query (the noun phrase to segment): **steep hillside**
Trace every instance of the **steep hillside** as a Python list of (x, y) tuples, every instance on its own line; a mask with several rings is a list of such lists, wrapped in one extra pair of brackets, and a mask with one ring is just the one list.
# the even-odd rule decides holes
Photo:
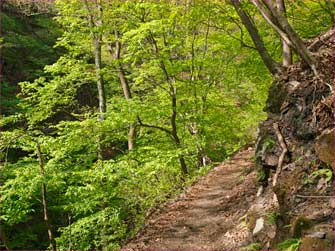
[(249, 211), (249, 216), (253, 218), (256, 226), (267, 215), (271, 214), (275, 216), (276, 225), (262, 224), (262, 230), (255, 236), (255, 241), (260, 242), (265, 246), (270, 247), (275, 243), (289, 239), (292, 243), (286, 242), (287, 246), (301, 243), (300, 250), (333, 250), (333, 211), (334, 207), (333, 192), (333, 171), (332, 166), (334, 159), (334, 96), (333, 86), (334, 56), (334, 46), (333, 31), (331, 30), (315, 39), (308, 41), (309, 47), (315, 54), (319, 60), (319, 76), (315, 77), (307, 66), (299, 62), (288, 68), (279, 78), (275, 80), (270, 90), (266, 108), (268, 119), (260, 125), (260, 130), (257, 145), (256, 160), (259, 169), (260, 179), (263, 185), (259, 190), (259, 199)]
[(15, 105), (18, 101), (15, 95), (19, 90), (18, 83), (22, 81), (30, 81), (43, 74), (43, 70), (44, 66), (53, 63), (60, 55), (60, 50), (53, 47), (60, 32), (52, 18), (52, 14), (47, 14), (30, 12), (28, 13), (11, 4), (6, 2), (1, 16), (2, 22), (3, 44), (3, 63), (4, 61), (3, 74), (4, 78), (1, 87), (2, 96), (0, 105), (2, 114), (12, 114), (17, 109)]

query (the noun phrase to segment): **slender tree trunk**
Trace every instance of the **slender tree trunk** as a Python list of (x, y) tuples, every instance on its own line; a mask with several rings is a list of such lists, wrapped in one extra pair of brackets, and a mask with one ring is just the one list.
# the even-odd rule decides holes
[(103, 78), (101, 74), (101, 36), (98, 36), (94, 38), (94, 47), (95, 65), (96, 73), (97, 85), (98, 93), (99, 105), (100, 121), (102, 121), (105, 119), (104, 115), (106, 111), (106, 107), (105, 94)]
[(69, 251), (72, 251), (72, 228), (71, 230), (72, 218), (71, 213), (68, 213), (68, 219), (69, 235)]
[[(284, 39), (280, 39), (282, 40), (282, 63), (284, 67), (287, 67), (291, 65), (292, 63), (292, 52), (290, 46), (286, 43)], [(286, 17), (286, 9), (284, 0), (276, 0), (276, 3), (278, 11), (280, 14)]]
[[(178, 133), (176, 120), (177, 118), (177, 95), (176, 88), (173, 84), (174, 80), (171, 79), (166, 69), (165, 65), (163, 61), (161, 61), (161, 66), (166, 76), (170, 88), (171, 106), (172, 112), (170, 120), (172, 130), (171, 131), (172, 136), (177, 147), (178, 148), (182, 147), (181, 146), (180, 137), (179, 139)], [(188, 173), (188, 170), (187, 165), (185, 159), (183, 155), (179, 155), (179, 161), (181, 166), (181, 170), (184, 178)]]
[[(122, 87), (125, 99), (129, 100), (130, 99), (132, 98), (130, 87), (127, 79), (125, 76), (125, 72), (123, 68), (121, 61), (120, 63), (121, 57), (121, 51), (122, 45), (120, 41), (119, 34), (117, 30), (115, 30), (115, 40), (116, 38), (115, 47), (115, 56), (114, 56), (117, 62), (117, 65), (118, 77)], [(132, 150), (135, 148), (136, 128), (134, 123), (130, 125), (130, 126), (128, 134), (128, 150)], [(110, 51), (112, 54), (112, 49), (110, 45)]]
[[(180, 144), (181, 144), (178, 134), (177, 129), (176, 119), (177, 115), (177, 104), (176, 91), (174, 87), (172, 94), (171, 92), (171, 96), (172, 114), (171, 116), (172, 136), (178, 148), (180, 148)], [(183, 175), (184, 176), (188, 174), (188, 169), (183, 155), (180, 155), (179, 157), (179, 161), (181, 166), (181, 170)]]
[(188, 170), (187, 165), (185, 159), (183, 155), (181, 155), (180, 157), (179, 155), (179, 161), (181, 166), (183, 177), (182, 175), (183, 180), (184, 178), (188, 173)]
[(250, 18), (247, 14), (243, 9), (241, 5), (240, 0), (230, 0), (233, 5), (243, 24), (246, 28), (253, 41), (253, 42), (263, 61), (266, 66), (273, 76), (280, 72), (280, 66), (270, 55), (264, 44), (263, 40), (262, 40), (256, 27), (253, 23)]
[[(163, 60), (160, 60), (160, 67), (164, 74), (169, 87), (169, 93), (171, 100), (171, 107), (172, 111), (170, 119), (171, 129), (171, 134), (175, 144), (177, 148), (181, 148), (181, 143), (178, 135), (176, 119), (177, 119), (177, 92), (176, 88), (174, 84), (175, 83), (175, 79), (170, 77), (164, 62)], [(179, 157), (179, 161), (181, 166), (181, 170), (184, 178), (188, 173), (188, 170), (186, 162), (184, 157), (182, 154)], [(151, 38), (155, 55), (159, 58), (159, 49), (156, 41), (153, 35), (151, 34), (150, 33), (150, 38)]]
[[(194, 26), (192, 29), (192, 37), (190, 59), (192, 63), (190, 67), (190, 76), (189, 80), (192, 84), (191, 83), (193, 93), (189, 95), (193, 94), (194, 104), (192, 111), (196, 118), (200, 111), (200, 117), (194, 120), (189, 123), (188, 128), (189, 133), (195, 138), (197, 150), (197, 157), (199, 166), (205, 166), (206, 162), (205, 160), (207, 157), (206, 151), (199, 142), (198, 139), (205, 133), (204, 128), (200, 128), (198, 121), (204, 118), (205, 113), (204, 106), (204, 94), (198, 95), (197, 88), (197, 81), (203, 80), (201, 72), (203, 67), (203, 63), (198, 66), (197, 73), (196, 70), (195, 61), (196, 57), (195, 46), (196, 37), (198, 33)], [(207, 21), (207, 26), (205, 32), (205, 38), (203, 46), (202, 58), (205, 59), (208, 49), (208, 40), (210, 29), (210, 22), (211, 18), (209, 15)], [(198, 97), (201, 96), (201, 101), (199, 106)]]
[[(83, 0), (88, 13), (88, 16), (87, 16), (90, 29), (91, 29), (92, 43), (94, 48), (93, 50), (95, 66), (96, 80), (97, 88), (98, 92), (99, 110), (99, 120), (100, 122), (105, 119), (106, 107), (105, 91), (104, 86), (104, 82), (103, 77), (101, 71), (102, 67), (101, 52), (101, 46), (102, 36), (100, 31), (96, 32), (95, 29), (102, 26), (102, 19), (103, 11), (101, 3), (101, 0), (95, 0), (97, 13), (95, 17), (90, 8), (87, 0)], [(103, 151), (101, 143), (101, 139), (99, 139), (98, 146), (98, 159), (103, 160)]]
[[(103, 121), (104, 119), (104, 115), (106, 111), (106, 103), (105, 94), (104, 83), (103, 78), (101, 72), (102, 67), (101, 52), (101, 46), (102, 36), (100, 32), (96, 32), (93, 36), (94, 51), (95, 67), (97, 84), (98, 94), (99, 104), (100, 120)], [(102, 11), (103, 13), (101, 2), (100, 0), (96, 0), (96, 7), (98, 11), (97, 19), (96, 22), (95, 26), (99, 29), (102, 25)], [(92, 33), (94, 33), (93, 28), (94, 30), (93, 15), (91, 19), (92, 21)]]
[[(103, 23), (103, 9), (102, 5), (101, 0), (95, 0), (95, 9), (96, 13), (91, 10), (89, 6), (88, 0), (84, 0), (85, 5), (88, 13), (88, 20), (91, 31), (92, 38), (94, 50), (94, 57), (96, 77), (97, 88), (98, 92), (99, 108), (99, 121), (101, 122), (105, 120), (106, 106), (106, 100), (105, 95), (104, 82), (101, 70), (102, 70), (102, 59), (101, 55), (102, 51), (102, 32), (100, 29)], [(106, 236), (106, 225), (104, 224), (101, 230), (101, 240), (102, 250), (105, 250), (105, 247), (107, 247), (108, 243)], [(103, 138), (100, 136), (98, 140), (98, 159), (103, 161), (103, 150), (101, 142)], [(101, 202), (101, 210), (103, 210), (107, 207), (106, 202)], [(105, 186), (104, 182), (101, 182), (101, 187)], [(103, 169), (103, 162), (100, 163)], [(96, 28), (99, 31), (95, 31)]]
[(130, 151), (135, 149), (135, 145), (136, 133), (136, 126), (133, 124), (131, 124), (129, 128), (128, 137), (128, 150)]
[(131, 99), (132, 97), (130, 89), (130, 87), (126, 78), (125, 75), (123, 67), (120, 61), (121, 59), (121, 54), (122, 44), (121, 44), (118, 31), (115, 31), (115, 40), (116, 38), (115, 47), (115, 58), (117, 61), (117, 65), (118, 75), (123, 91), (124, 95), (126, 99)]
[(257, 0), (251, 0), (251, 1), (257, 8), (263, 17), (273, 28), (280, 36), (285, 42), (291, 46), (293, 46), (292, 42), (291, 41), (285, 32), (280, 29), (278, 21), (274, 18), (268, 10)]
[[(52, 249), (52, 251), (56, 251), (56, 242), (53, 235), (52, 228), (49, 221), (47, 203), (47, 191), (45, 182), (43, 179), (42, 185), (42, 199), (43, 209), (44, 221), (45, 223), (47, 228), (48, 236)], [(39, 162), (40, 170), (40, 172), (44, 180), (45, 177), (44, 162), (39, 142), (37, 145), (37, 154)]]

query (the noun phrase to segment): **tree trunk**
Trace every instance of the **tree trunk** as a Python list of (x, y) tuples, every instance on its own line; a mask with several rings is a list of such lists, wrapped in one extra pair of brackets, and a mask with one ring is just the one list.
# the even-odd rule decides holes
[[(102, 36), (100, 32), (93, 31), (98, 27), (102, 27), (102, 14), (103, 10), (100, 0), (96, 0), (96, 9), (98, 10), (98, 14), (95, 21), (94, 15), (90, 8), (87, 0), (83, 0), (88, 13), (88, 16), (87, 16), (90, 29), (91, 29), (92, 43), (94, 48), (93, 50), (95, 66), (96, 80), (97, 88), (98, 92), (99, 110), (99, 120), (100, 122), (104, 120), (106, 111), (106, 102), (105, 95), (104, 82), (103, 77), (101, 73), (102, 66), (101, 53), (101, 46)], [(98, 141), (98, 159), (103, 160), (103, 151), (101, 143), (101, 138)]]
[[(117, 30), (115, 30), (115, 40), (116, 38), (115, 47), (115, 56), (114, 56), (117, 62), (117, 67), (118, 77), (122, 87), (125, 99), (128, 100), (132, 98), (130, 87), (128, 82), (125, 76), (125, 73), (122, 65), (120, 61), (121, 59), (121, 51), (122, 45), (119, 38), (119, 34)], [(132, 150), (135, 148), (136, 128), (134, 123), (130, 125), (128, 136), (128, 150)], [(110, 51), (112, 54), (112, 49), (110, 45), (109, 46)]]
[(181, 166), (182, 174), (183, 174), (182, 178), (184, 181), (184, 177), (188, 174), (188, 170), (187, 165), (185, 159), (183, 155), (182, 154), (179, 158), (179, 161)]
[[(177, 114), (177, 103), (176, 92), (175, 88), (172, 90), (171, 97), (172, 112), (171, 116), (172, 136), (178, 149), (179, 147), (180, 149), (180, 140), (178, 136), (176, 120)], [(181, 170), (183, 175), (183, 177), (188, 174), (188, 169), (183, 155), (180, 155), (179, 157), (179, 161), (181, 166)]]
[(241, 5), (240, 0), (230, 0), (233, 5), (243, 24), (246, 28), (253, 41), (253, 42), (263, 61), (266, 66), (273, 76), (279, 73), (281, 68), (279, 64), (271, 57), (267, 49), (266, 49), (263, 41), (259, 34), (258, 30), (257, 29), (247, 14), (243, 9)]
[(98, 93), (100, 120), (101, 121), (103, 121), (105, 117), (104, 116), (104, 115), (106, 111), (106, 107), (105, 94), (103, 78), (101, 74), (101, 36), (98, 36), (94, 38), (94, 51), (95, 63), (96, 77)]
[[(170, 76), (165, 65), (164, 61), (160, 58), (160, 67), (164, 74), (169, 87), (169, 93), (171, 100), (171, 107), (172, 111), (170, 119), (171, 129), (171, 135), (176, 147), (180, 149), (181, 145), (181, 143), (178, 135), (176, 119), (177, 117), (177, 93), (176, 88), (174, 85), (175, 79), (171, 77)], [(184, 178), (188, 173), (188, 169), (183, 155), (180, 155), (179, 158), (181, 169)], [(153, 35), (151, 33), (150, 36), (155, 54), (159, 59), (159, 49), (156, 41)]]
[(273, 28), (280, 36), (285, 42), (291, 46), (293, 46), (292, 42), (291, 41), (285, 32), (280, 29), (278, 21), (272, 16), (268, 9), (263, 6), (258, 0), (251, 0), (251, 1), (257, 8), (263, 17)]
[[(93, 30), (94, 28), (94, 23), (92, 23), (92, 30), (94, 45), (94, 49), (95, 67), (97, 83), (98, 95), (99, 103), (100, 121), (104, 120), (104, 115), (106, 111), (106, 101), (105, 96), (104, 83), (103, 78), (101, 72), (102, 67), (101, 54), (101, 45), (102, 37), (101, 33), (97, 32), (95, 35)], [(96, 0), (96, 7), (98, 11), (98, 15), (95, 27), (100, 28), (102, 25), (102, 6), (100, 0)], [(93, 21), (93, 16), (91, 20)]]
[[(286, 43), (284, 39), (280, 39), (282, 40), (282, 63), (284, 67), (287, 67), (291, 65), (292, 63), (292, 52), (290, 46)], [(280, 14), (286, 17), (286, 9), (284, 0), (276, 0), (276, 3), (278, 11)]]
[(129, 129), (128, 136), (128, 150), (130, 151), (135, 149), (135, 145), (136, 133), (136, 128), (135, 124), (131, 124)]
[(72, 231), (71, 227), (72, 221), (72, 217), (70, 213), (68, 213), (68, 219), (69, 235), (69, 251), (72, 251)]
[(318, 75), (316, 68), (316, 60), (309, 50), (307, 48), (302, 40), (288, 22), (286, 18), (278, 12), (277, 8), (273, 4), (272, 0), (263, 0), (263, 3), (260, 2), (260, 0), (251, 0), (252, 2), (258, 9), (264, 18), (278, 33), (287, 44), (294, 48), (296, 52), (310, 67), (313, 71), (315, 75)]
[[(47, 193), (45, 181), (43, 180), (42, 185), (42, 199), (43, 209), (44, 221), (46, 225), (48, 234), (48, 236), (52, 249), (52, 251), (56, 251), (56, 242), (53, 235), (52, 228), (49, 222), (48, 214), (47, 201)], [(45, 176), (44, 163), (40, 146), (39, 142), (37, 145), (37, 154), (39, 162), (40, 170), (42, 177), (44, 180)]]

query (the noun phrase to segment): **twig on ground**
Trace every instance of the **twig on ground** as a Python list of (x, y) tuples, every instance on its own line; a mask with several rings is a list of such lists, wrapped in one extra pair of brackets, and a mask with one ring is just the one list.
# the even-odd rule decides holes
[(298, 194), (294, 196), (297, 196), (295, 197), (302, 198), (332, 198), (335, 196), (329, 196), (323, 195), (325, 196), (319, 195), (321, 196), (315, 195), (302, 195)]

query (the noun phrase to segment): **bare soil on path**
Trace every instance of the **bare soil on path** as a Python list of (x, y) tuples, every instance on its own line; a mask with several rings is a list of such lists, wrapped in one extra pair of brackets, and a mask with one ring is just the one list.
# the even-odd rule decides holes
[(178, 249), (207, 250), (240, 250), (242, 247), (252, 243), (252, 237), (245, 221), (245, 215), (255, 199), (257, 191), (257, 175), (253, 164), (254, 148), (250, 148), (240, 151), (223, 163), (212, 170), (205, 176), (201, 178), (176, 199), (167, 203), (148, 218), (146, 226), (131, 240), (125, 245), (124, 250), (174, 250)]

